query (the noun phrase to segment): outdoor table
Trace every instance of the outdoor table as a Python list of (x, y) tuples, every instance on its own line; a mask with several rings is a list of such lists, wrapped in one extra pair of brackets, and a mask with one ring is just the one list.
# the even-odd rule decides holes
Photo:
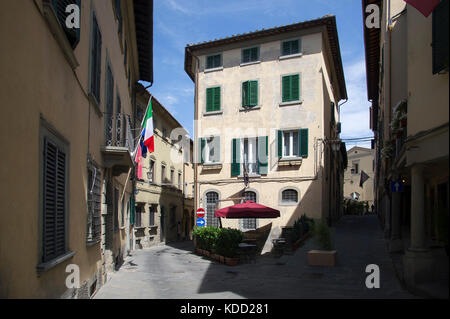
[(254, 244), (240, 243), (238, 246), (241, 253), (240, 254), (241, 257), (247, 259), (245, 260), (249, 262), (251, 260), (255, 261), (257, 259), (255, 258), (257, 245)]

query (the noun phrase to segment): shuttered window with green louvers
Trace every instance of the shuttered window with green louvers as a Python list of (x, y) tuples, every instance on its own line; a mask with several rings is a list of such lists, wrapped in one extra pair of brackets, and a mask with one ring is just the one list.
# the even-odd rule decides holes
[(258, 61), (259, 57), (259, 49), (258, 47), (254, 47), (254, 48), (243, 49), (242, 52), (242, 63), (245, 63)]
[(67, 174), (66, 166), (67, 162), (67, 158), (66, 151), (53, 142), (49, 137), (44, 138), (43, 163), (43, 223), (42, 246), (42, 262), (46, 262), (54, 259), (66, 253), (66, 225), (67, 213), (66, 188), (67, 182), (66, 178)]
[(432, 70), (433, 74), (440, 73), (444, 71), (448, 72), (449, 68), (449, 0), (442, 0), (438, 5), (433, 12), (432, 17)]
[(70, 5), (77, 5), (79, 9), (78, 12), (81, 16), (81, 0), (51, 0), (51, 4), (60, 25), (63, 29), (70, 44), (73, 50), (79, 42), (80, 38), (80, 28), (67, 28), (66, 23), (67, 17), (73, 13), (69, 9), (66, 13), (66, 8)]
[(206, 91), (206, 112), (220, 111), (221, 107), (221, 88), (219, 87), (216, 87), (212, 88), (208, 88)]
[(282, 42), (282, 56), (295, 54), (300, 53), (300, 40), (296, 39), (298, 40), (294, 40), (286, 41)]
[(222, 55), (220, 54), (215, 54), (217, 55), (212, 55), (207, 57), (206, 65), (206, 69), (208, 69), (217, 68), (222, 66)]
[(250, 107), (258, 105), (258, 81), (247, 81), (242, 83), (242, 106), (245, 107)]
[(300, 77), (299, 73), (294, 75), (282, 76), (282, 102), (286, 102), (299, 101), (300, 99)]

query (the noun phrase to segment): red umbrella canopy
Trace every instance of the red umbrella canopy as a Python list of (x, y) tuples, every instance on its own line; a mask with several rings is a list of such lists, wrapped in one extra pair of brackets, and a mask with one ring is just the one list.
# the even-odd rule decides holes
[(214, 215), (217, 217), (232, 218), (273, 218), (280, 217), (280, 211), (272, 208), (261, 205), (249, 200), (243, 203), (238, 204), (220, 209), (215, 211)]

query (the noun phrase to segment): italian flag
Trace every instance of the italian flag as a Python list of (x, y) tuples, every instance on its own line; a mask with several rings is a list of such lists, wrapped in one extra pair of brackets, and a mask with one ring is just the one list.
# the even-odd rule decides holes
[(154, 152), (154, 138), (153, 133), (154, 129), (153, 127), (152, 106), (151, 101), (152, 97), (150, 97), (146, 113), (144, 117), (143, 124), (143, 128), (144, 144), (148, 149), (150, 153)]

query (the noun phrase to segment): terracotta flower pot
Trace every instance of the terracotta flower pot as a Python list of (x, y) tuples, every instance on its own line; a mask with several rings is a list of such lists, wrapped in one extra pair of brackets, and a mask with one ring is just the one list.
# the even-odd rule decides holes
[(204, 253), (206, 257), (210, 257), (210, 251), (206, 250), (205, 249)]
[(240, 259), (236, 258), (232, 258), (226, 257), (225, 260), (226, 264), (230, 266), (236, 266), (238, 264), (238, 260)]
[(225, 257), (220, 255), (220, 261), (221, 263), (225, 263)]
[(196, 254), (201, 255), (202, 255), (201, 249), (197, 248), (196, 247), (195, 252)]

